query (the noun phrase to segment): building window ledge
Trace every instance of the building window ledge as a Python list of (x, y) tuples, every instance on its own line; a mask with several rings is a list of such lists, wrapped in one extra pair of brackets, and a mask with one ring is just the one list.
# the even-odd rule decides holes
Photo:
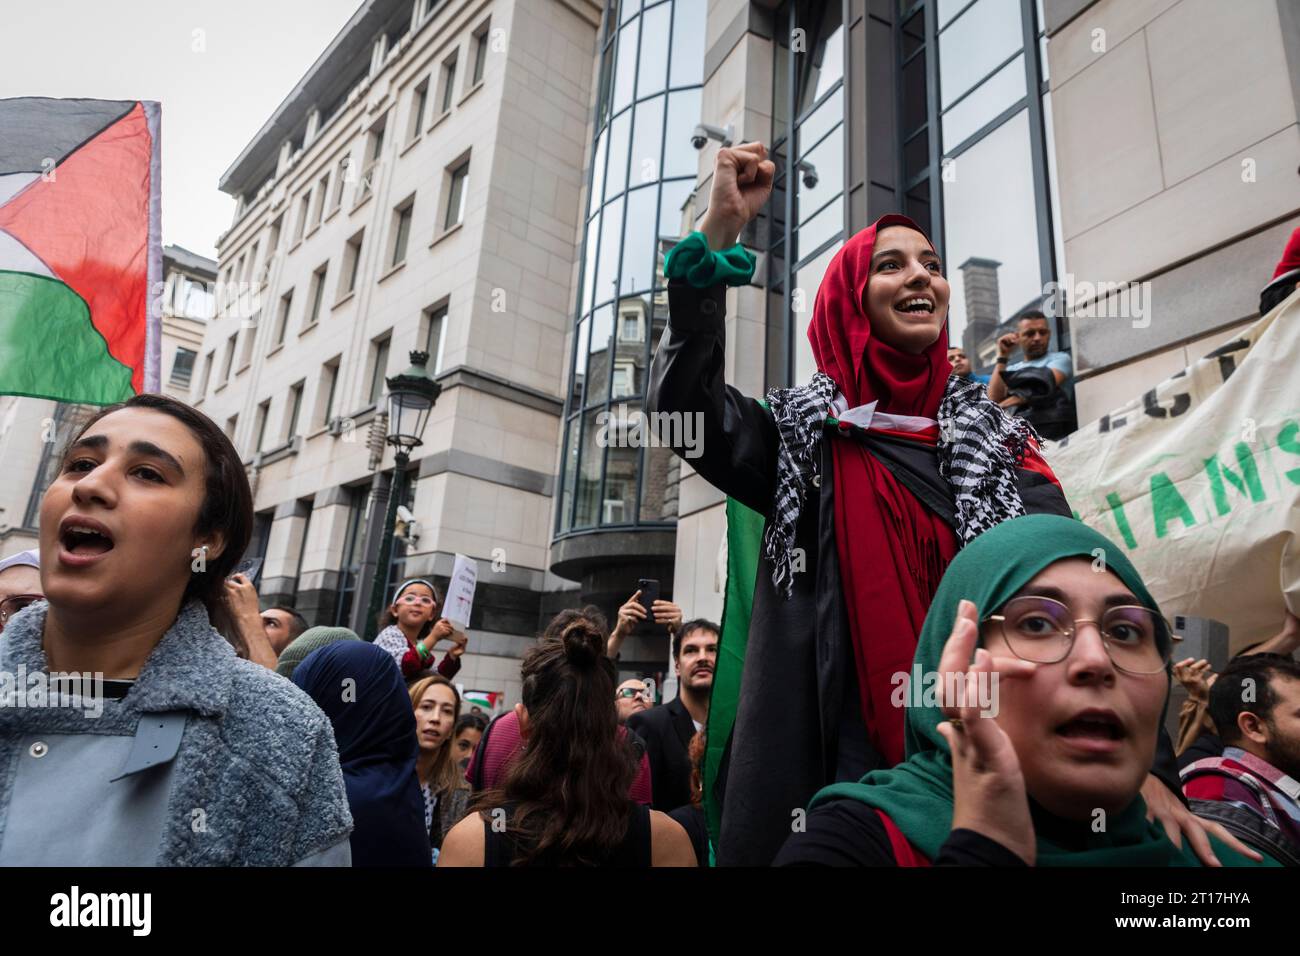
[(428, 128), (430, 132), (446, 120), (452, 114), (452, 109), (448, 109), (435, 117)]
[(337, 309), (355, 297), (355, 290), (352, 290), (334, 302), (330, 309)]
[(298, 333), (299, 338), (303, 337), (306, 333), (314, 329), (319, 325), (319, 320), (303, 326)]
[(381, 283), (405, 267), (406, 263), (405, 258), (402, 261), (397, 263), (392, 266), (378, 278), (377, 282)]
[(362, 196), (359, 201), (355, 202), (349, 211), (349, 215), (355, 214), (358, 211), (370, 201), (373, 195), (373, 185), (372, 189)]
[(293, 242), (289, 248), (288, 253), (290, 255), (294, 252), (301, 246), (303, 241), (303, 237), (300, 237)]
[(272, 449), (260, 453), (258, 460), (259, 467), (265, 466), (280, 460), (296, 455), (299, 451), (300, 441), (300, 436), (294, 436), (292, 439)]
[(374, 404), (370, 404), (358, 411), (342, 417), (352, 421), (354, 428), (358, 428), (363, 425), (367, 424), (376, 416), (378, 409), (378, 405)]
[(399, 150), (399, 157), (404, 155), (422, 140), (423, 133), (417, 132), (415, 136)]
[(457, 104), (458, 107), (464, 104), (470, 97), (484, 86), (484, 80), (480, 79), (477, 83), (464, 92)]
[(309, 239), (320, 227), (321, 223), (318, 222), (309, 227), (304, 236), (304, 240)]
[(430, 249), (444, 240), (444, 239), (460, 230), (463, 226), (463, 222), (459, 222), (435, 235), (429, 245)]
[(238, 369), (236, 372), (236, 377), (237, 377), (247, 371), (251, 366), (251, 362), (244, 362)]
[(341, 202), (331, 208), (324, 217), (323, 222), (329, 222), (339, 211), (342, 205)]
[(228, 383), (227, 382), (223, 382), (215, 386), (214, 393), (219, 393), (225, 388)]

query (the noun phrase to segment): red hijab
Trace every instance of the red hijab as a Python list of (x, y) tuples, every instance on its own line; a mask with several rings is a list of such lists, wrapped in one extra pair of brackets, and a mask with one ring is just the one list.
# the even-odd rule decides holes
[[(904, 759), (904, 708), (891, 705), (896, 674), (910, 674), (919, 634), (940, 578), (959, 547), (952, 527), (917, 500), (856, 438), (833, 437), (835, 529), (840, 574), (857, 669), (863, 715), (871, 742), (892, 766)], [(809, 336), (817, 367), (834, 381), (851, 408), (879, 399), (878, 411), (936, 419), (949, 374), (946, 324), (933, 344), (918, 355), (901, 351), (874, 337), (864, 301), (877, 234), (889, 226), (904, 226), (925, 235), (913, 221), (901, 215), (887, 215), (849, 239), (832, 260), (818, 290)], [(934, 432), (904, 437), (934, 445)]]

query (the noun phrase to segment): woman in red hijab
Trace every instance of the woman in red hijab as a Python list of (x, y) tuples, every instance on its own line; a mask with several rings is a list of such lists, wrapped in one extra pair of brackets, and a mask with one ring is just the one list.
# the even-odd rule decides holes
[[(762, 403), (724, 384), (726, 284), (745, 284), (753, 273), (753, 257), (734, 240), (770, 196), (774, 168), (759, 142), (719, 151), (707, 215), (667, 258), (670, 319), (652, 362), (648, 401), (651, 411), (701, 416), (703, 441), (689, 462), (707, 481), (767, 518), (735, 723), (717, 778), (723, 808), (717, 863), (766, 866), (789, 834), (792, 820), (819, 787), (897, 763), (903, 756), (904, 709), (896, 705), (899, 676), (910, 672), (921, 627), (944, 570), (962, 545), (1005, 519), (1036, 512), (1072, 515), (1058, 484), (1037, 450), (1037, 439), (1027, 422), (1004, 415), (978, 384), (949, 375), (946, 326), (949, 289), (938, 255), (918, 226), (904, 216), (888, 215), (849, 239), (831, 261), (818, 292), (808, 335), (819, 370), (805, 386), (770, 390)], [(1179, 782), (1170, 747), (1162, 778), (1175, 793)]]

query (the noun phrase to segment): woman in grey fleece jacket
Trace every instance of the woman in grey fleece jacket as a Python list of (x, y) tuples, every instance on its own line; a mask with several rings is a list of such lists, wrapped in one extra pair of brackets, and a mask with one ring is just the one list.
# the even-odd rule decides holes
[(12, 617), (0, 639), (0, 865), (349, 865), (351, 820), (331, 724), (308, 696), (269, 670), (240, 658), (212, 625), (224, 619), (223, 584), (249, 541), (252, 518), (251, 496), (240, 459), (225, 435), (203, 414), (164, 396), (142, 395), (100, 412), (72, 441), (41, 505), (42, 586), (47, 598)]

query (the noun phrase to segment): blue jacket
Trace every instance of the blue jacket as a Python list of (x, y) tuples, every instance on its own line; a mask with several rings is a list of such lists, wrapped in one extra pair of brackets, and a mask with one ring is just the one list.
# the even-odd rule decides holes
[[(347, 839), (353, 826), (331, 724), (314, 702), (291, 682), (254, 663), (240, 659), (210, 623), (201, 602), (190, 601), (153, 650), (129, 693), (119, 700), (106, 700), (95, 720), (85, 710), (67, 706), (0, 706), (0, 857), (29, 861), (65, 862), (72, 853), (85, 865), (148, 863), (165, 866), (230, 865), (281, 866), (348, 862)], [(0, 672), (44, 673), (43, 627), (47, 604), (40, 602), (14, 616), (0, 635)], [(155, 765), (139, 763), (141, 734), (162, 725), (170, 713), (174, 740)], [(85, 806), (100, 806), (105, 812), (77, 814)], [(76, 753), (78, 764), (58, 764)]]

